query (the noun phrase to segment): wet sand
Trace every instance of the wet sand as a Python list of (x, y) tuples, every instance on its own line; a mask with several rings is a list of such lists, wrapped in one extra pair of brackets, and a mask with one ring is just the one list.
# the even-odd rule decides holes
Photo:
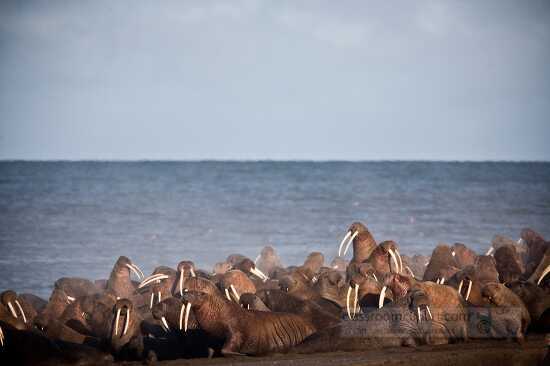
[[(426, 366), (447, 365), (459, 366), (494, 365), (499, 366), (512, 365), (516, 366), (525, 365), (542, 365), (546, 352), (545, 340), (543, 335), (533, 335), (528, 337), (526, 342), (522, 346), (514, 342), (493, 340), (473, 341), (449, 345), (433, 346), (422, 346), (415, 349), (406, 347), (381, 349), (353, 352), (343, 352), (319, 353), (306, 355), (300, 354), (281, 354), (265, 357), (250, 357), (246, 356), (227, 358), (175, 360), (159, 362), (155, 364), (163, 366), (208, 365), (292, 365), (299, 366), (328, 365), (333, 366), (337, 365), (356, 366), (364, 365), (373, 366), (414, 365)], [(125, 365), (139, 365), (143, 363), (121, 363)]]

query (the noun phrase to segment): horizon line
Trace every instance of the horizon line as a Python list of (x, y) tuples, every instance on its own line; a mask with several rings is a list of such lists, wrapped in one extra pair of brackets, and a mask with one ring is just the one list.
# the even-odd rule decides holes
[(40, 162), (51, 163), (60, 162), (58, 163), (69, 162), (124, 163), (145, 163), (149, 162), (188, 163), (270, 163), (268, 162), (281, 163), (398, 163), (403, 162), (424, 163), (429, 162), (452, 163), (550, 163), (550, 160), (490, 160), (452, 159), (347, 159), (258, 159), (217, 159), (212, 159), (0, 159), (0, 163), (27, 163)]

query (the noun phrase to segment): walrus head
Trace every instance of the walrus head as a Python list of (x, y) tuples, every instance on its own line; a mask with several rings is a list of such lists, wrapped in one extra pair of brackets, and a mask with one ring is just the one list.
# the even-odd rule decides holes
[(375, 270), (370, 263), (364, 263), (359, 266), (358, 273), (352, 276), (349, 282), (346, 298), (346, 308), (349, 319), (353, 319), (358, 311), (358, 305), (360, 300), (369, 295), (376, 295), (377, 298), (381, 290), (382, 285), (379, 281)]
[(233, 268), (241, 271), (248, 274), (251, 274), (257, 277), (265, 282), (269, 279), (267, 275), (262, 272), (261, 270), (257, 269), (255, 264), (251, 259), (247, 258), (245, 258), (234, 266)]
[(199, 329), (199, 326), (193, 313), (190, 313), (191, 307), (187, 302), (184, 302), (180, 299), (172, 298), (168, 298), (157, 304), (152, 309), (152, 314), (154, 319), (158, 320), (165, 331), (168, 331), (172, 329), (178, 329), (181, 331), (186, 331), (192, 329)]
[(119, 275), (125, 275), (130, 276), (132, 272), (135, 273), (139, 280), (145, 277), (143, 273), (139, 267), (133, 263), (128, 257), (124, 256), (120, 256), (115, 264), (113, 268), (112, 274)]
[(343, 239), (340, 244), (338, 251), (338, 257), (344, 257), (348, 250), (350, 245), (357, 236), (358, 235), (363, 232), (367, 232), (368, 230), (366, 226), (359, 222), (353, 222), (350, 226)]
[(266, 311), (270, 311), (270, 309), (264, 303), (256, 294), (247, 293), (240, 295), (239, 303), (244, 309), (251, 310)]
[(385, 275), (382, 281), (384, 285), (380, 293), (379, 300), (379, 309), (383, 306), (386, 293), (386, 289), (389, 288), (392, 292), (394, 301), (401, 299), (406, 297), (408, 291), (412, 288), (414, 281), (412, 278), (404, 275), (394, 273), (390, 273)]
[(463, 268), (468, 265), (473, 265), (477, 254), (472, 250), (468, 248), (465, 244), (459, 243), (455, 243), (452, 247), (451, 255), (453, 256), (459, 268)]
[(0, 294), (0, 300), (2, 304), (7, 311), (5, 313), (10, 315), (3, 317), (6, 319), (2, 319), (11, 325), (19, 329), (28, 327), (28, 320), (26, 315), (16, 293), (11, 290), (7, 290)]
[(137, 311), (134, 310), (133, 303), (127, 299), (120, 299), (115, 303), (111, 316), (113, 317), (112, 321), (110, 337), (110, 342), (112, 349), (116, 352), (120, 351), (123, 347), (129, 343), (135, 338), (141, 338), (136, 336), (140, 331), (140, 327), (141, 319)]

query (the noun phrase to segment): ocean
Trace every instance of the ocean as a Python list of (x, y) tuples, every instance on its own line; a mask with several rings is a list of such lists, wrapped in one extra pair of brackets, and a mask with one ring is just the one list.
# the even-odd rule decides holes
[(329, 262), (336, 254), (338, 245), (352, 221), (365, 222), (377, 241), (396, 240), (404, 254), (429, 254), (438, 243), (464, 243), (479, 252), (487, 251), (494, 234), (502, 234), (517, 240), (521, 228), (530, 227), (550, 237), (550, 163), (384, 162), (147, 162), (0, 162), (0, 290), (13, 289), (19, 292), (31, 292), (47, 299), (56, 279), (66, 276), (94, 279), (106, 278), (119, 255), (127, 255), (148, 274), (158, 265), (174, 266), (183, 259), (192, 260), (200, 268), (210, 271), (214, 263), (222, 261), (231, 253), (241, 253), (254, 259), (264, 245), (273, 245), (286, 265), (301, 263), (310, 251), (322, 251)]

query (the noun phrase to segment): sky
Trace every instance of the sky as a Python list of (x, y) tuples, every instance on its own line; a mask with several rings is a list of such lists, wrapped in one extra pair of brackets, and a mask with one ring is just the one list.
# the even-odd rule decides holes
[(189, 160), (218, 159), (259, 160), (550, 160), (550, 1), (246, 1), (0, 1), (0, 159), (110, 159), (121, 160), (150, 159)]

